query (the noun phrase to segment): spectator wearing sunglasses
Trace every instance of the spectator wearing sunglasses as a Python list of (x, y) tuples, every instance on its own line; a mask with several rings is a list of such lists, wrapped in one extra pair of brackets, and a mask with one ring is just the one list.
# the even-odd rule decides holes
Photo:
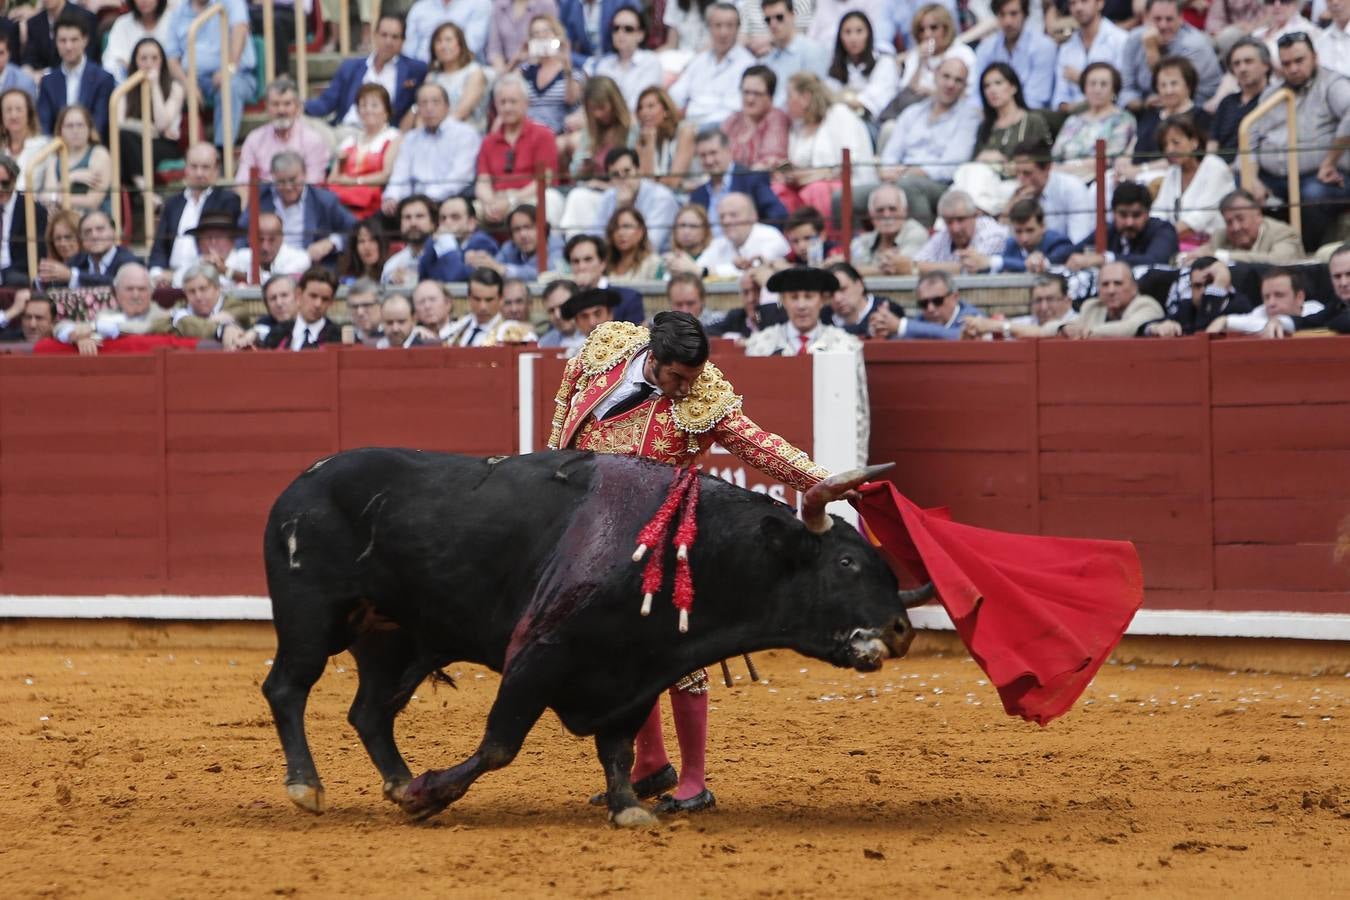
[(656, 53), (642, 48), (648, 33), (647, 17), (638, 9), (622, 8), (615, 12), (610, 24), (610, 32), (613, 51), (591, 60), (586, 67), (588, 75), (601, 75), (611, 78), (618, 86), (630, 110), (636, 111), (639, 98), (648, 87), (660, 87), (664, 84), (662, 64)]
[[(541, 164), (546, 174), (553, 175), (559, 170), (556, 141), (552, 130), (527, 118), (528, 92), (521, 74), (511, 72), (497, 78), (493, 92), (493, 100), (496, 111), (496, 125), (485, 136), (479, 149), (475, 192), (483, 222), (492, 227), (503, 225), (514, 207), (523, 202), (534, 202), (536, 192), (533, 178), (537, 167)], [(561, 212), (562, 198), (553, 190), (546, 197), (546, 207), (554, 212), (545, 216), (556, 222)]]
[(795, 12), (790, 0), (766, 0), (762, 3), (763, 17), (768, 28), (770, 45), (760, 62), (772, 71), (775, 77), (774, 107), (785, 108), (787, 100), (787, 84), (792, 75), (804, 70), (813, 72), (824, 79), (831, 62), (829, 50), (825, 46), (798, 33)]
[(897, 316), (887, 305), (879, 308), (868, 318), (868, 334), (875, 339), (903, 339), (960, 340), (965, 319), (984, 316), (980, 310), (962, 300), (951, 276), (945, 272), (933, 271), (921, 275), (915, 293), (920, 315), (916, 318)]
[[(1345, 153), (1350, 147), (1350, 81), (1320, 66), (1312, 37), (1307, 32), (1294, 32), (1278, 39), (1278, 51), (1286, 86), (1296, 94), (1296, 142), (1302, 150), (1297, 154), (1304, 247), (1311, 252), (1326, 241), (1339, 214), (1350, 205), (1350, 164)], [(1264, 203), (1268, 193), (1288, 202), (1287, 150), (1289, 139), (1283, 104), (1260, 119), (1252, 130), (1252, 147), (1259, 164), (1259, 183), (1251, 186), (1258, 202)]]

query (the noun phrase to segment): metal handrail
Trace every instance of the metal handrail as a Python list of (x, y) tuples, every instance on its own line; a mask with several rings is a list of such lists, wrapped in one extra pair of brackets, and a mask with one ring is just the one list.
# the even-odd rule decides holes
[(145, 186), (142, 192), (146, 243), (152, 243), (154, 234), (154, 220), (152, 194), (154, 174), (153, 151), (151, 133), (153, 127), (153, 110), (150, 78), (145, 71), (137, 71), (111, 93), (109, 104), (109, 119), (110, 150), (114, 183), (113, 189), (112, 213), (115, 231), (119, 236), (123, 234), (122, 209), (122, 195), (120, 131), (122, 117), (120, 109), (123, 99), (133, 90), (139, 87), (141, 99), (141, 131), (142, 163)]
[(1287, 160), (1288, 198), (1291, 225), (1298, 234), (1302, 236), (1301, 211), (1301, 196), (1298, 161), (1296, 115), (1296, 96), (1289, 88), (1281, 88), (1275, 91), (1244, 117), (1239, 126), (1238, 139), (1238, 154), (1242, 187), (1251, 192), (1258, 181), (1255, 158), (1251, 150), (1251, 130), (1257, 121), (1281, 103), (1285, 104), (1288, 134)]
[(47, 158), (54, 154), (58, 154), (61, 180), (58, 203), (64, 208), (70, 208), (70, 194), (69, 151), (64, 141), (59, 137), (53, 137), (50, 142), (34, 155), (28, 163), (25, 173), (25, 188), (24, 197), (27, 243), (28, 273), (30, 280), (36, 280), (38, 263), (37, 248), (39, 237), (36, 233), (36, 202), (34, 180), (37, 173)]
[(196, 53), (197, 45), (197, 32), (213, 16), (218, 16), (220, 21), (220, 45), (219, 50), (222, 74), (220, 102), (222, 106), (221, 116), (223, 135), (217, 135), (224, 152), (224, 175), (227, 181), (233, 177), (234, 152), (233, 125), (231, 113), (232, 87), (232, 77), (228, 71), (229, 45), (229, 29), (228, 16), (223, 5), (218, 3), (205, 8), (191, 23), (187, 36), (188, 60), (188, 77), (187, 92), (189, 116), (189, 145), (194, 146), (201, 141), (201, 126), (199, 117), (200, 99)]
[(350, 55), (349, 0), (339, 0), (339, 24), (338, 28), (339, 50), (344, 57)]
[(274, 5), (273, 0), (262, 0), (263, 32), (263, 38), (265, 50), (263, 64), (264, 68), (265, 82), (270, 85), (276, 78), (275, 66), (275, 59), (272, 49), (275, 45), (274, 40)]

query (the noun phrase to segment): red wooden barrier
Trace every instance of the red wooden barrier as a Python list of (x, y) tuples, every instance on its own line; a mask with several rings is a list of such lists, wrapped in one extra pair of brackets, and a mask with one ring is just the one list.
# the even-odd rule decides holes
[(1036, 533), (1133, 540), (1141, 550), (1149, 608), (1350, 612), (1350, 568), (1332, 559), (1339, 524), (1350, 511), (1350, 401), (1342, 387), (1350, 381), (1350, 342), (1336, 339), (1274, 342), (1194, 339), (1171, 341), (1038, 342), (942, 345), (896, 344), (866, 347), (873, 416), (872, 461), (896, 459), (895, 483), (921, 503), (950, 505), (956, 518), (972, 524)]

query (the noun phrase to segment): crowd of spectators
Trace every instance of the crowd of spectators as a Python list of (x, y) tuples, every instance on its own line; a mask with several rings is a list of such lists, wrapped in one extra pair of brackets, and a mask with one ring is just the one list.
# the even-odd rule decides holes
[[(226, 24), (210, 18), (196, 35), (195, 81), (190, 81), (188, 28), (208, 0), (136, 0), (124, 11), (101, 1), (43, 0), (0, 18), (0, 266), (5, 284), (33, 291), (111, 289), (112, 311), (52, 334), (85, 348), (129, 327), (216, 338), (229, 349), (308, 347), (345, 338), (326, 312), (344, 288), (367, 304), (345, 339), (390, 346), (436, 343), (476, 346), (534, 340), (571, 347), (605, 315), (640, 322), (648, 315), (631, 282), (669, 281), (671, 303), (695, 281), (735, 280), (743, 302), (725, 318), (699, 307), (711, 329), (742, 338), (788, 321), (767, 282), (786, 265), (831, 268), (840, 287), (819, 317), (861, 339), (970, 338), (1179, 334), (1208, 330), (1275, 334), (1345, 323), (1334, 271), (1342, 217), (1350, 208), (1350, 1), (1189, 4), (1174, 0), (1109, 5), (1103, 0), (968, 0), (927, 3), (854, 0), (426, 0), (385, 3), (359, 31), (361, 47), (309, 98), (286, 73), (294, 6), (276, 2), (277, 47), (254, 38), (260, 9), (244, 0), (220, 0)], [(1002, 272), (1039, 275), (1028, 322), (991, 318), (960, 298), (951, 276)], [(133, 196), (155, 189), (157, 230), (142, 256), (114, 226), (114, 203), (129, 221)], [(866, 278), (919, 275), (914, 315), (867, 293)], [(1283, 105), (1275, 105), (1250, 128), (1250, 153), (1238, 153), (1238, 124), (1267, 97), (1287, 87), (1297, 107), (1293, 154)], [(163, 317), (120, 305), (141, 286), (182, 293), (178, 308)], [(237, 169), (225, 180), (222, 143), (256, 100), (266, 118), (237, 143)], [(528, 328), (524, 281), (550, 281), (547, 330)], [(264, 288), (271, 321), (246, 321), (232, 295), (238, 285)], [(187, 147), (186, 98), (194, 92), (209, 111), (209, 139)], [(1100, 176), (1110, 200), (1104, 252), (1097, 252), (1095, 182)], [(112, 105), (111, 93), (135, 71), (148, 75), (150, 108), (136, 90)], [(446, 283), (465, 282), (472, 312), (455, 320)], [(16, 300), (0, 322), (14, 336), (28, 316)], [(268, 53), (283, 73), (260, 88)], [(148, 179), (139, 162), (147, 142), (157, 171)], [(1108, 148), (1104, 175), (1094, 159), (1098, 139)], [(30, 186), (37, 208), (30, 224), (23, 196)], [(37, 157), (58, 137), (64, 152)]]

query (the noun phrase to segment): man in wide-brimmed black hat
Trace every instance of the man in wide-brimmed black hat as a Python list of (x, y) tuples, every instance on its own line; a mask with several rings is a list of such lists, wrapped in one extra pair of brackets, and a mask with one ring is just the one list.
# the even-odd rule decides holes
[(578, 333), (588, 338), (597, 326), (614, 319), (614, 310), (622, 301), (617, 293), (607, 288), (591, 288), (579, 292), (567, 300), (560, 309), (561, 316), (565, 319), (575, 321)]

